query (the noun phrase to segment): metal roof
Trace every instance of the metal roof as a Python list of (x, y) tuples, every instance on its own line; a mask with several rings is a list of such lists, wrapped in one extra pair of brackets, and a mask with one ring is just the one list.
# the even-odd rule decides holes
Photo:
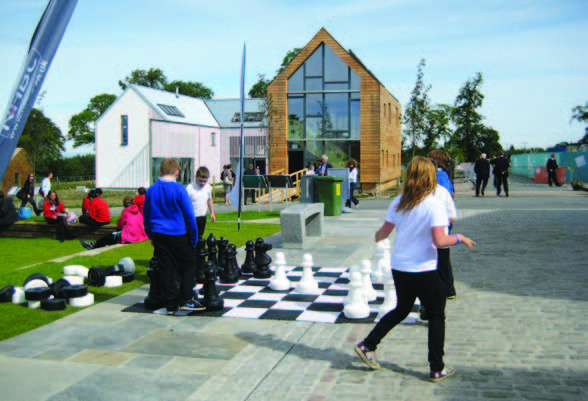
[[(237, 99), (208, 99), (204, 101), (218, 122), (219, 126), (225, 128), (240, 127), (240, 122), (232, 122), (235, 113), (240, 113), (240, 99), (236, 98)], [(244, 107), (245, 113), (257, 113), (261, 112), (262, 99), (256, 98), (246, 98)], [(250, 128), (255, 127), (266, 126), (265, 118), (263, 121), (252, 121), (244, 123), (244, 127)]]

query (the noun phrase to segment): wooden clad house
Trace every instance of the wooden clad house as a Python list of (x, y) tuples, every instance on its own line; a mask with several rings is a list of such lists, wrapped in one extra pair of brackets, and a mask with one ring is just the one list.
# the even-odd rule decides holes
[(33, 167), (25, 150), (21, 148), (16, 148), (12, 158), (9, 164), (1, 184), (1, 189), (6, 195), (13, 186), (20, 187), (24, 184), (31, 172), (33, 172)]
[(291, 173), (305, 168), (308, 163), (320, 160), (322, 154), (328, 155), (330, 163), (335, 167), (346, 167), (348, 159), (355, 159), (358, 163), (363, 191), (376, 192), (393, 185), (400, 175), (401, 129), (401, 106), (399, 102), (353, 53), (344, 49), (323, 27), (292, 61), (268, 86), (269, 107), (271, 111), (268, 131), (269, 171), (284, 169)]

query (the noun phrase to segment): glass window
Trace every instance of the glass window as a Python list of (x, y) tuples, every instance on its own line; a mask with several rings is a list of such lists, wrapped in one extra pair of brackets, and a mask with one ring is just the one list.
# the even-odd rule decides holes
[(346, 83), (325, 83), (325, 91), (334, 90), (347, 90), (349, 89), (349, 85)]
[(325, 96), (325, 108), (324, 112), (325, 118), (325, 130), (340, 131), (349, 131), (349, 118), (348, 101), (349, 95), (346, 93), (327, 93)]
[(217, 133), (213, 132), (211, 134), (211, 145), (212, 147), (216, 146), (216, 140), (215, 142), (216, 137), (215, 139), (216, 134)]
[(306, 134), (306, 139), (314, 139), (319, 138), (322, 136), (321, 132), (321, 128), (322, 118), (318, 117), (309, 117), (311, 118), (306, 118), (305, 124)]
[(354, 100), (359, 100), (360, 98), (360, 92), (352, 92), (351, 95), (351, 99)]
[(306, 86), (305, 90), (308, 91), (322, 91), (323, 89), (322, 85), (323, 81), (322, 78), (307, 78), (306, 81)]
[(297, 92), (302, 91), (304, 90), (303, 83), (304, 85), (303, 78), (303, 67), (301, 67), (289, 78), (288, 83), (288, 91), (293, 92)]
[(300, 138), (304, 137), (304, 97), (288, 97), (288, 139)]
[(322, 106), (323, 102), (322, 98), (322, 94), (308, 94), (306, 97), (306, 116), (322, 116)]
[(342, 168), (346, 167), (349, 159), (348, 148), (348, 141), (325, 141), (325, 154), (329, 157), (328, 161), (332, 164), (334, 168)]
[(358, 75), (352, 70), (350, 68), (351, 82), (351, 90), (360, 90), (360, 79)]
[(322, 69), (322, 51), (323, 45), (320, 45), (313, 53), (305, 62), (305, 67), (306, 69), (305, 73), (306, 77), (313, 76), (323, 76)]
[(349, 68), (345, 62), (338, 56), (327, 46), (325, 46), (325, 82), (338, 81), (348, 81), (349, 79), (348, 74)]
[(184, 115), (177, 107), (168, 105), (158, 104), (159, 107), (167, 114), (171, 116), (184, 117), (186, 117)]
[(351, 114), (350, 118), (351, 130), (351, 139), (356, 139), (356, 140), (360, 139), (360, 101), (351, 101)]
[(121, 146), (127, 146), (128, 144), (128, 116), (126, 115), (121, 115)]

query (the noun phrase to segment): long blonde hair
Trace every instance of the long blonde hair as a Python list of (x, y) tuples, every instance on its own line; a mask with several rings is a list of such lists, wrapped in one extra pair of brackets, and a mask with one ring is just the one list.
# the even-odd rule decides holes
[(396, 209), (398, 212), (411, 210), (436, 189), (437, 184), (436, 169), (433, 163), (427, 158), (416, 156), (408, 165), (406, 173), (406, 178), (404, 184), (402, 197)]

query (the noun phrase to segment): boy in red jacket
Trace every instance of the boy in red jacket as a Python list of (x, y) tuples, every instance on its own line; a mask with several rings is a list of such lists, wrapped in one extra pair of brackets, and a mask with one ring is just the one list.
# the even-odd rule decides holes
[(95, 193), (95, 197), (92, 201), (90, 208), (89, 215), (83, 215), (79, 217), (79, 222), (84, 224), (96, 227), (100, 227), (110, 223), (110, 213), (108, 205), (106, 201), (101, 198), (102, 192), (101, 188), (96, 188)]

